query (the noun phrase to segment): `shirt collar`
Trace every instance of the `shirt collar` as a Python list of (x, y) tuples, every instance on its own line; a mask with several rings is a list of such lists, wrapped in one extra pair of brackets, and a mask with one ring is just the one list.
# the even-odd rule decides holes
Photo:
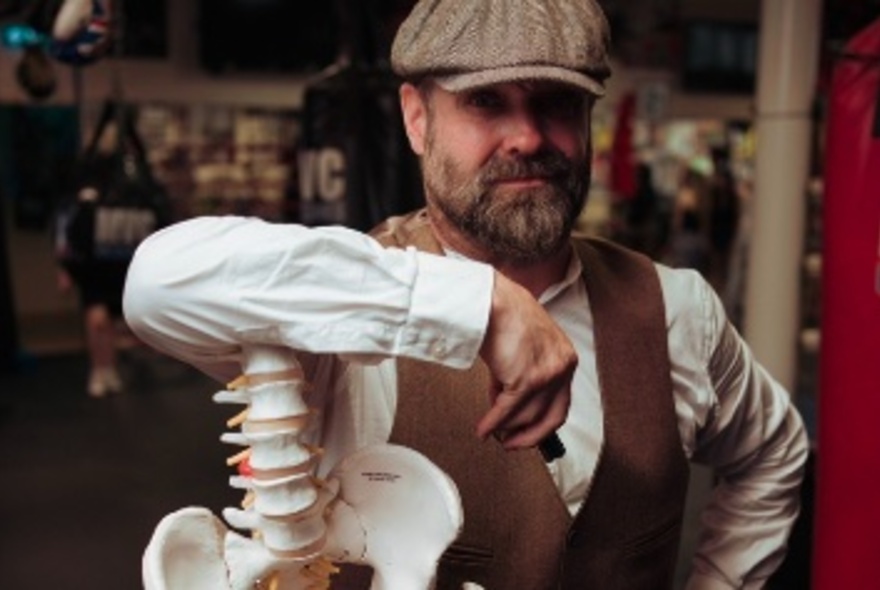
[(548, 287), (541, 295), (538, 299), (541, 304), (545, 305), (557, 298), (565, 291), (580, 280), (583, 269), (580, 257), (572, 250), (568, 267), (565, 276), (558, 282)]

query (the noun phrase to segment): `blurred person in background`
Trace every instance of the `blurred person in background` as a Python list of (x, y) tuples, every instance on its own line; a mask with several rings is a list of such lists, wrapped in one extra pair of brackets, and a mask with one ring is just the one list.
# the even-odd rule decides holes
[(676, 268), (688, 268), (696, 270), (704, 276), (708, 276), (711, 257), (711, 250), (707, 232), (707, 216), (706, 212), (708, 183), (705, 175), (690, 166), (684, 170), (681, 184), (676, 194), (673, 209), (670, 237), (664, 262)]
[(56, 257), (59, 263), (58, 284), (62, 291), (77, 290), (84, 318), (84, 325), (90, 368), (86, 388), (89, 396), (97, 398), (123, 391), (124, 385), (117, 364), (118, 333), (126, 325), (121, 322), (123, 289), (128, 268), (136, 248), (148, 235), (169, 222), (169, 209), (165, 194), (145, 169), (146, 161), (119, 136), (114, 124), (101, 131), (102, 138), (86, 154), (73, 200), (59, 212), (56, 230)]
[(664, 200), (655, 189), (651, 165), (644, 163), (639, 163), (636, 169), (636, 190), (633, 196), (628, 202), (625, 216), (627, 228), (628, 239), (623, 244), (656, 260), (660, 259), (667, 238), (669, 221), (669, 212)]
[(741, 212), (740, 194), (731, 167), (729, 151), (726, 147), (716, 146), (711, 149), (713, 168), (712, 174), (709, 180), (709, 241), (711, 249), (710, 274), (709, 279), (716, 290), (723, 291), (730, 269), (731, 254), (740, 222)]

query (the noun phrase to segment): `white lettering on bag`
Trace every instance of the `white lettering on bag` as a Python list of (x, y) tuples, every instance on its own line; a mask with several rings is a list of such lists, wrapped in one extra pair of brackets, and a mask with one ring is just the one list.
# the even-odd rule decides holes
[(96, 249), (134, 248), (156, 229), (156, 214), (152, 210), (121, 207), (99, 207), (95, 214), (95, 227), (94, 240)]
[(346, 164), (344, 152), (337, 148), (328, 147), (315, 150), (303, 150), (298, 157), (299, 187), (300, 196), (303, 201), (321, 200), (326, 201), (338, 201), (344, 198), (346, 189), (346, 181), (345, 174)]

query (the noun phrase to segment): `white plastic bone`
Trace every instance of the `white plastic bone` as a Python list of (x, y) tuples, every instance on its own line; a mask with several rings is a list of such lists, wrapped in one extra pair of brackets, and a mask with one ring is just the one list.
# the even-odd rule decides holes
[(260, 480), (254, 479), (252, 482), (255, 499), (254, 507), (257, 512), (268, 517), (282, 517), (289, 514), (296, 514), (307, 510), (317, 502), (317, 490), (309, 474), (298, 474), (270, 480)]
[[(290, 590), (309, 587), (295, 584), (296, 572), (319, 556), (317, 552), (284, 559), (278, 550), (296, 551), (308, 547), (326, 532), (326, 542), (319, 553), (335, 561), (371, 565), (375, 572), (371, 590), (417, 590), (430, 588), (439, 557), (460, 531), (463, 520), (457, 489), (445, 474), (423, 456), (407, 448), (391, 445), (378, 445), (363, 449), (348, 457), (334, 469), (318, 503), (327, 520), (311, 520), (305, 528), (266, 527), (273, 522), (252, 511), (226, 509), (223, 516), (236, 528), (262, 531), (267, 537), (261, 543), (228, 530), (205, 509), (189, 508), (170, 515), (158, 527), (145, 556), (145, 570), (154, 571), (152, 579), (145, 577), (147, 590), (251, 590), (255, 582), (273, 572), (288, 572), (279, 588)], [(191, 572), (199, 569), (213, 573), (228, 569), (231, 575), (224, 585), (217, 585), (216, 574), (212, 585), (195, 581)], [(157, 555), (167, 560), (163, 568), (146, 566)], [(168, 554), (188, 555), (186, 560), (168, 560)]]
[(147, 590), (168, 590), (188, 588), (207, 588), (226, 589), (230, 588), (223, 556), (224, 537), (227, 531), (226, 526), (206, 508), (189, 507), (165, 516), (156, 528), (142, 560), (144, 585)]
[(249, 404), (240, 432), (225, 433), (220, 439), (230, 444), (248, 447), (252, 476), (231, 476), (230, 486), (247, 491), (252, 498), (245, 509), (224, 508), (223, 516), (234, 529), (252, 532), (251, 539), (231, 530), (204, 508), (187, 508), (166, 516), (158, 526), (144, 555), (144, 579), (146, 590), (252, 590), (258, 581), (272, 579), (277, 590), (304, 590), (322, 585), (328, 561), (368, 564), (375, 570), (371, 590), (424, 590), (431, 589), (439, 556), (460, 532), (463, 518), (457, 489), (451, 479), (425, 457), (413, 450), (389, 444), (363, 448), (342, 460), (323, 483), (313, 477), (317, 450), (299, 440), (311, 414), (303, 399), (307, 387), (298, 364), (288, 350), (269, 346), (245, 349), (245, 388), (217, 394), (213, 398), (220, 403)]
[(291, 429), (273, 432), (235, 433), (224, 433), (221, 438), (222, 442), (244, 446), (249, 446), (251, 450), (249, 461), (252, 468), (258, 470), (270, 470), (303, 468), (307, 469), (314, 455), (314, 450), (300, 443), (300, 431)]
[(286, 380), (264, 384), (248, 388), (249, 399), (250, 403), (249, 420), (255, 421), (268, 420), (305, 415), (310, 412), (303, 398), (305, 391), (305, 381)]
[[(340, 500), (355, 512), (364, 531), (365, 551), (361, 561), (372, 566), (374, 570), (372, 590), (402, 590), (431, 588), (439, 557), (460, 532), (463, 522), (461, 503), (456, 486), (446, 474), (424, 456), (409, 448), (392, 445), (380, 445), (360, 450), (344, 459), (331, 473), (331, 477), (340, 480)], [(348, 556), (333, 554), (337, 541), (332, 531), (326, 553), (343, 561)]]

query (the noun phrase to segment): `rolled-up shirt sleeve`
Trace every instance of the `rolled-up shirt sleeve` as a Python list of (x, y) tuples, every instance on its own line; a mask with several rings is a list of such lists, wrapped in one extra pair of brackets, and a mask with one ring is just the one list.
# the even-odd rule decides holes
[(314, 228), (235, 217), (203, 217), (179, 223), (150, 236), (138, 249), (128, 272), (123, 303), (125, 317), (136, 336), (159, 350), (194, 365), (217, 379), (226, 379), (240, 371), (238, 352), (242, 343), (277, 344), (304, 351), (337, 354), (346, 359), (370, 362), (396, 356), (406, 356), (460, 368), (470, 366), (476, 357), (488, 322), (494, 273), (488, 265), (403, 249), (385, 248), (363, 233), (340, 227)]
[(721, 303), (708, 286), (701, 282), (703, 309), (702, 336), (703, 361), (708, 368), (709, 402), (701, 423), (694, 434), (692, 460), (714, 466), (718, 483), (703, 514), (703, 527), (694, 560), (694, 570), (688, 585), (688, 590), (710, 590), (726, 588), (761, 588), (783, 559), (789, 535), (800, 506), (799, 489), (808, 452), (808, 442), (802, 421), (786, 390), (759, 364), (735, 329), (727, 320)]

